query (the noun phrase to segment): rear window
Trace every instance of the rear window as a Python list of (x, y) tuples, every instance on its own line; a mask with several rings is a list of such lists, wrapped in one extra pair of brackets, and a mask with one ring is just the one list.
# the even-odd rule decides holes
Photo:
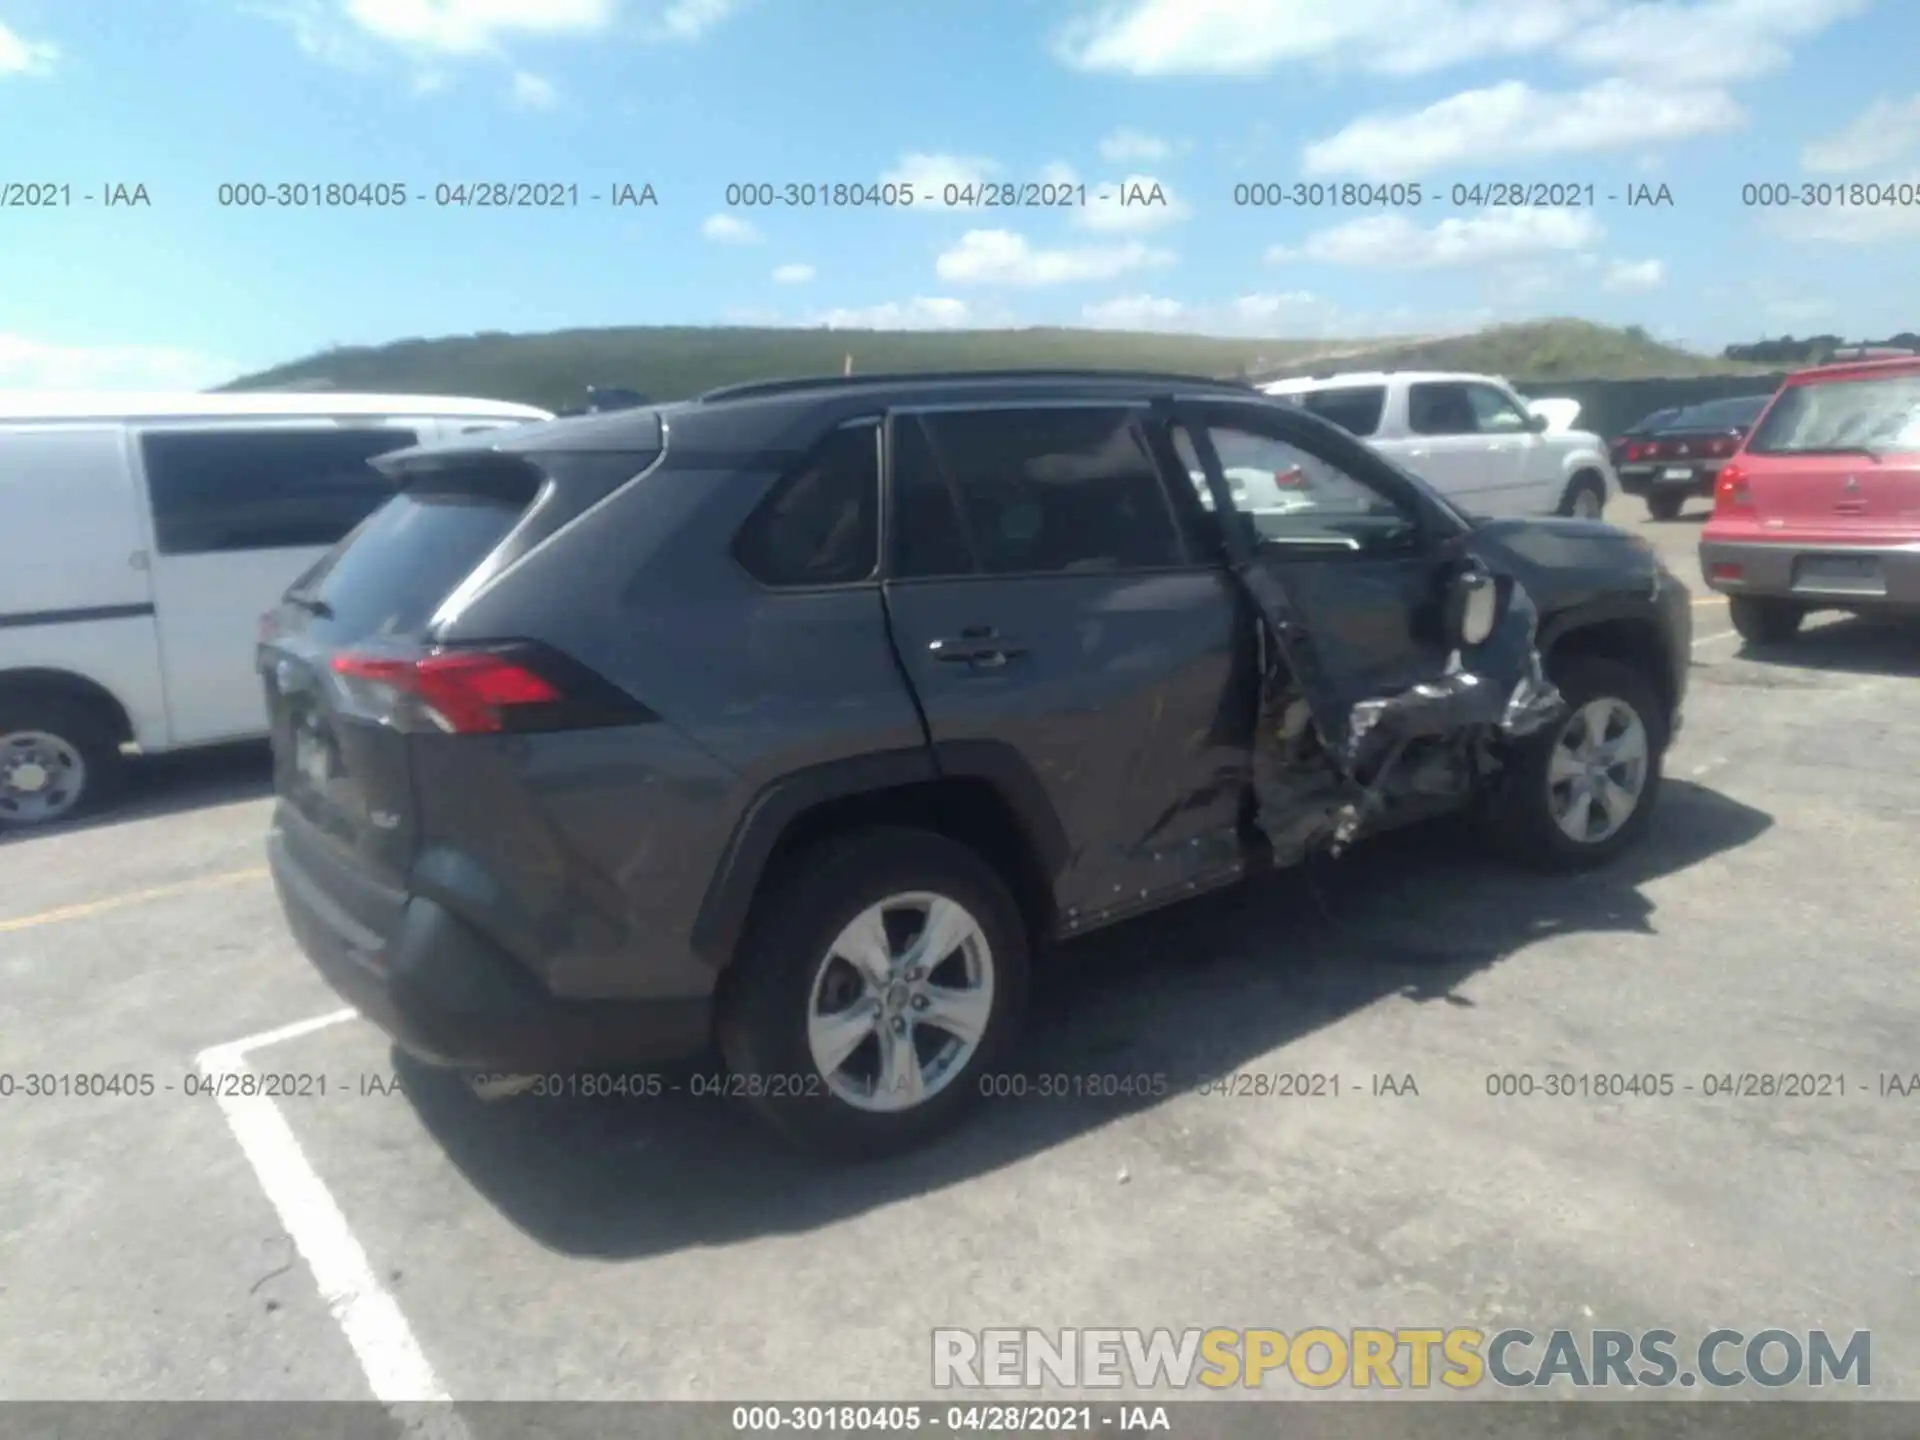
[(541, 478), (528, 467), (503, 463), (486, 483), (437, 488), (428, 483), (409, 487), (377, 512), (294, 586), (295, 592), (326, 607), (319, 623), (342, 638), (418, 634), (443, 602), (511, 532), (537, 494)]
[(1286, 397), (1301, 407), (1358, 437), (1365, 438), (1377, 432), (1383, 415), (1386, 392), (1384, 386), (1354, 386), (1302, 392)]
[(1672, 428), (1733, 428), (1750, 425), (1759, 415), (1771, 397), (1766, 394), (1707, 402), (1682, 410), (1670, 422)]
[(1807, 454), (1891, 450), (1920, 450), (1920, 375), (1911, 373), (1842, 380), (1819, 381), (1785, 387), (1749, 438), (1746, 449), (1757, 454)]

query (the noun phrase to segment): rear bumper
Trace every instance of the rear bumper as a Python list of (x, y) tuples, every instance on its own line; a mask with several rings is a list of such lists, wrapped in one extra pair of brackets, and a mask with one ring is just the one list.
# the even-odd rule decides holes
[[(1753, 542), (1702, 537), (1699, 562), (1709, 587), (1721, 593), (1798, 599), (1822, 608), (1920, 608), (1920, 544), (1876, 546), (1790, 542)], [(1838, 558), (1870, 562), (1876, 573), (1869, 577), (1833, 579), (1809, 573), (1805, 561)], [(1720, 567), (1737, 567), (1737, 577), (1717, 572)]]
[(642, 1066), (691, 1058), (707, 1050), (711, 1035), (711, 1000), (602, 1001), (555, 998), (498, 946), (438, 902), (379, 885), (335, 858), (317, 838), (300, 833), (306, 822), (282, 812), (268, 838), (269, 867), (292, 933), (318, 971), (334, 990), (403, 1049), (432, 1064), (523, 1073)]
[[(1723, 461), (1682, 466), (1640, 465), (1620, 467), (1617, 472), (1621, 490), (1628, 495), (1643, 497), (1656, 493), (1695, 497), (1711, 497)], [(1683, 468), (1691, 470), (1691, 477), (1685, 480), (1670, 480), (1665, 478), (1666, 470)]]

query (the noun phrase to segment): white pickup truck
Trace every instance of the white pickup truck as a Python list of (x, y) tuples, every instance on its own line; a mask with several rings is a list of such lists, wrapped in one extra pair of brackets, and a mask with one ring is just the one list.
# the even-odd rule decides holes
[(1429, 372), (1355, 372), (1328, 376), (1280, 380), (1261, 387), (1264, 392), (1302, 406), (1350, 431), (1408, 470), (1424, 478), (1465, 511), (1484, 516), (1565, 515), (1598, 519), (1619, 488), (1604, 442), (1597, 435), (1569, 428), (1579, 408), (1571, 401), (1543, 401), (1531, 408), (1502, 378), (1474, 374)]

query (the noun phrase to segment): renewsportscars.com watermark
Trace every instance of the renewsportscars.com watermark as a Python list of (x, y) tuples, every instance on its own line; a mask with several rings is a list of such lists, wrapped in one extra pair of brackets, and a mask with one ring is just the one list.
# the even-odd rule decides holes
[(1871, 1331), (1853, 1331), (1844, 1338), (1821, 1331), (1715, 1329), (1687, 1346), (1673, 1330), (1553, 1330), (1539, 1334), (1519, 1327), (1490, 1332), (1469, 1328), (1312, 1328), (1289, 1333), (1271, 1329), (938, 1329), (933, 1332), (933, 1384), (937, 1388), (1184, 1390), (1192, 1387), (1253, 1389), (1286, 1383), (1320, 1391), (1343, 1385), (1359, 1389), (1598, 1387), (1824, 1387), (1838, 1383), (1866, 1389), (1871, 1383)]

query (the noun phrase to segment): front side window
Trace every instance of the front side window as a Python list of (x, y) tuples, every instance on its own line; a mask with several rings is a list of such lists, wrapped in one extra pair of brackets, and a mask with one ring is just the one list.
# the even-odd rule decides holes
[(367, 463), (374, 457), (420, 443), (416, 431), (385, 426), (302, 430), (247, 429), (161, 430), (143, 435), (142, 448), (158, 549), (164, 555), (331, 546), (394, 495), (394, 484)]
[(991, 573), (1110, 572), (1183, 564), (1183, 550), (1160, 475), (1129, 409), (1087, 407), (931, 413), (923, 418), (937, 460), (958, 495), (964, 526), (984, 571)]
[(1410, 385), (1408, 395), (1409, 429), (1416, 434), (1430, 436), (1474, 435), (1479, 429), (1478, 417), (1464, 384), (1450, 382), (1422, 382)]
[(1531, 430), (1531, 422), (1527, 412), (1501, 391), (1489, 385), (1469, 385), (1465, 387), (1468, 401), (1472, 408), (1477, 432), (1493, 434), (1515, 434)]
[[(1371, 554), (1389, 553), (1405, 549), (1418, 539), (1417, 519), (1381, 491), (1341, 467), (1285, 440), (1228, 425), (1213, 425), (1208, 430), (1238, 510), (1247, 515), (1258, 538), (1278, 546), (1313, 546)], [(1175, 448), (1196, 473), (1200, 466), (1184, 433), (1176, 433)]]
[(871, 579), (877, 567), (878, 545), (879, 473), (876, 424), (864, 423), (838, 428), (776, 485), (740, 530), (735, 545), (736, 560), (760, 583), (777, 587), (805, 587), (849, 584)]

